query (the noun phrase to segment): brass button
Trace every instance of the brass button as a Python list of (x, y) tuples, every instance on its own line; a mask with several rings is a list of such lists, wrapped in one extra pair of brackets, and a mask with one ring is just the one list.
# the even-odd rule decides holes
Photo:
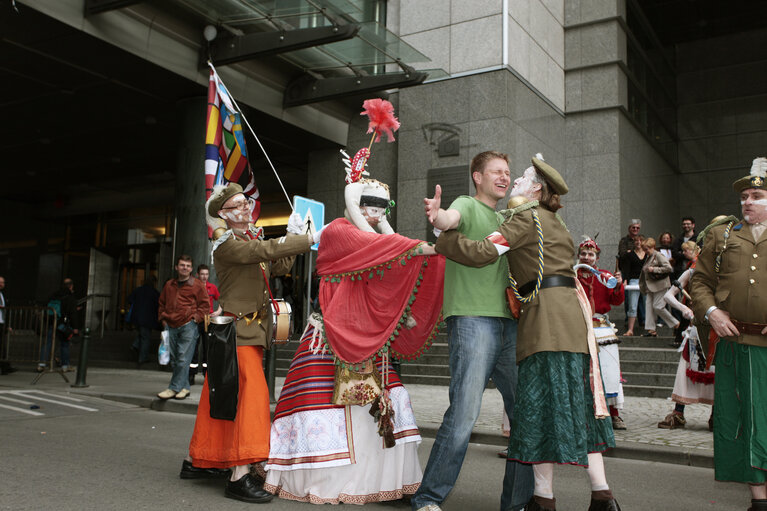
[(749, 281), (752, 285), (753, 283), (754, 285), (755, 281), (754, 279), (750, 279)]
[(752, 265), (751, 268), (750, 266), (751, 271), (755, 271), (756, 269), (756, 267)]

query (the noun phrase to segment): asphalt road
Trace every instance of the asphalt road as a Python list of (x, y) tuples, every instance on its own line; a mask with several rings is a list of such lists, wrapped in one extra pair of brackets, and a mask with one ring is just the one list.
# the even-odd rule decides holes
[[(38, 404), (35, 411), (44, 415), (30, 415), (0, 407), (0, 510), (33, 510), (48, 509), (67, 510), (184, 509), (217, 510), (244, 509), (258, 506), (223, 498), (223, 481), (181, 481), (178, 474), (194, 423), (193, 415), (159, 412), (85, 396), (78, 396), (82, 401), (71, 401), (72, 395), (43, 394), (23, 391), (12, 395), (0, 395), (0, 404), (22, 408), (34, 405), (10, 402), (2, 397)], [(748, 490), (742, 485), (715, 483), (712, 470), (651, 462), (607, 458), (608, 479), (624, 511), (639, 510), (746, 510), (749, 504)], [(497, 446), (473, 444), (470, 448), (457, 485), (443, 507), (445, 511), (494, 511), (498, 509), (504, 461), (496, 456)], [(589, 489), (585, 470), (575, 467), (556, 467), (554, 487), (558, 508), (563, 511), (588, 509)], [(311, 505), (275, 499), (265, 507), (275, 510), (311, 510)], [(407, 503), (366, 504), (365, 509), (408, 510)], [(425, 439), (420, 448), (422, 463), (426, 462), (433, 440)]]

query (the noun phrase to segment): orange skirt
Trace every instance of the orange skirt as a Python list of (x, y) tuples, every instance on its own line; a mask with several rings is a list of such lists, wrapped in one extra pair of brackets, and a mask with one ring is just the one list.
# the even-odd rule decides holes
[(239, 374), (239, 391), (236, 417), (234, 421), (214, 419), (210, 417), (209, 391), (207, 377), (204, 383), (199, 403), (194, 430), (190, 443), (189, 453), (193, 460), (194, 466), (202, 468), (226, 468), (258, 462), (266, 460), (269, 454), (270, 414), (268, 389), (263, 370), (263, 346), (238, 346), (237, 351)]

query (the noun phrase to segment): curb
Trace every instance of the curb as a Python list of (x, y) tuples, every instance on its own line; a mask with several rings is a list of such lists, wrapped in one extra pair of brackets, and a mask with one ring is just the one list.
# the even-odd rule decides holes
[[(697, 450), (632, 442), (622, 441), (616, 443), (616, 447), (608, 451), (603, 455), (610, 458), (626, 459), (673, 464), (702, 468), (714, 469), (714, 463), (713, 452), (708, 450)], [(108, 400), (117, 401), (157, 411), (189, 414), (196, 415), (198, 403), (193, 401), (162, 400), (155, 397), (140, 396), (127, 394), (91, 392), (84, 390), (73, 390), (74, 393), (85, 394)], [(498, 434), (497, 430), (478, 426), (473, 429), (470, 439), (470, 443), (506, 447), (508, 443), (506, 439)], [(423, 421), (419, 423), (418, 427), (422, 437), (435, 438), (441, 423)], [(275, 405), (271, 403), (270, 408), (273, 414)]]

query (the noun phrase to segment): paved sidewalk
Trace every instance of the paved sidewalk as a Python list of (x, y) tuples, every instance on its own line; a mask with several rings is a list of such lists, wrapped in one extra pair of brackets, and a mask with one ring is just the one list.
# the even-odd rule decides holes
[[(617, 448), (610, 452), (611, 456), (713, 468), (713, 438), (706, 425), (712, 407), (705, 405), (690, 405), (686, 407), (687, 428), (679, 430), (665, 430), (657, 428), (657, 424), (673, 409), (673, 403), (668, 399), (627, 397), (622, 416), (628, 427), (626, 431), (615, 431)], [(73, 388), (57, 373), (46, 373), (36, 385), (30, 385), (36, 373), (22, 370), (10, 375), (0, 376), (0, 388), (35, 388), (93, 395), (107, 399), (125, 402), (157, 410), (194, 414), (200, 397), (202, 376), (198, 375), (189, 397), (183, 401), (171, 400), (164, 402), (156, 398), (156, 393), (167, 388), (171, 374), (165, 371), (100, 368), (94, 367), (87, 371), (88, 388)], [(448, 387), (408, 383), (407, 387), (422, 436), (434, 438), (448, 404)], [(472, 442), (505, 446), (506, 440), (501, 436), (502, 400), (499, 391), (489, 388), (484, 395), (480, 416), (475, 426)], [(277, 378), (277, 397), (285, 378)], [(75, 383), (75, 373), (66, 373), (71, 383)]]

